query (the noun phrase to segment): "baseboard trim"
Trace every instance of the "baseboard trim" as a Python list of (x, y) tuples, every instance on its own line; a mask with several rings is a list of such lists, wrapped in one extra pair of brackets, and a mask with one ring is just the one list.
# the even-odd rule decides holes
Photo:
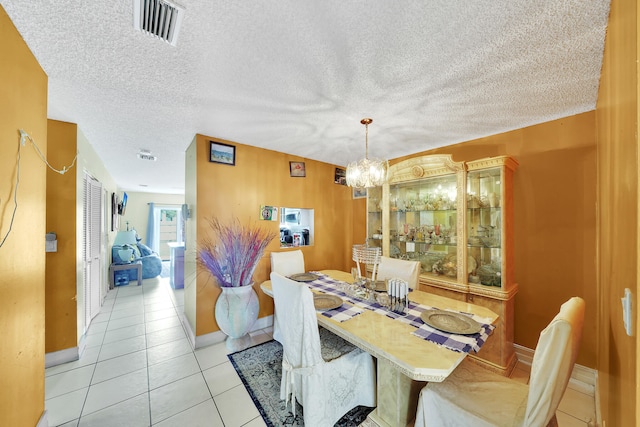
[[(228, 336), (221, 331), (218, 331), (202, 335), (196, 336), (184, 312), (181, 317), (181, 321), (186, 332), (191, 345), (194, 350), (216, 344), (224, 341)], [(250, 332), (252, 332), (266, 328), (273, 325), (273, 315), (260, 318), (256, 321)]]
[(36, 423), (36, 427), (49, 427), (47, 416), (47, 411), (45, 410), (41, 416), (37, 424)]
[(45, 354), (45, 368), (48, 368), (62, 364), (78, 360), (80, 356), (79, 346), (66, 349), (62, 350)]
[(597, 422), (596, 426), (601, 426), (603, 425), (602, 420), (601, 405), (600, 407), (601, 401), (600, 392), (599, 377), (596, 377), (595, 398), (595, 408), (596, 422)]
[(82, 357), (86, 348), (86, 333), (82, 335), (78, 343), (78, 351), (79, 357)]
[[(595, 397), (596, 386), (598, 375), (597, 370), (591, 369), (575, 363), (568, 386), (568, 387), (574, 390), (581, 392), (590, 396)], [(514, 345), (516, 356), (519, 362), (530, 367), (533, 359), (534, 350), (515, 344)]]
[(517, 344), (514, 344), (514, 348), (518, 361), (530, 367), (532, 363), (533, 355), (534, 351), (533, 350)]
[(190, 342), (192, 349), (195, 349), (195, 334), (187, 317), (185, 313), (183, 312), (180, 317), (181, 322)]
[(218, 331), (198, 336), (196, 336), (194, 331), (188, 319), (183, 312), (181, 319), (184, 328), (188, 336), (191, 346), (194, 350), (205, 347), (222, 342), (228, 337), (222, 331)]
[(252, 332), (270, 327), (273, 325), (273, 315), (269, 315), (262, 318), (258, 318), (253, 327), (251, 332)]
[(198, 336), (195, 337), (195, 344), (194, 349), (197, 349), (210, 346), (224, 341), (228, 336), (221, 331), (214, 332)]

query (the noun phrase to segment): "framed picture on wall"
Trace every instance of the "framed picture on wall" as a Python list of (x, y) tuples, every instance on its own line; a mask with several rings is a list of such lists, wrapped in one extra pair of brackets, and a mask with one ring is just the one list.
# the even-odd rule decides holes
[(335, 172), (334, 181), (335, 184), (346, 185), (346, 170), (341, 168), (335, 168)]
[(261, 220), (273, 221), (277, 221), (278, 213), (278, 209), (277, 207), (269, 206), (262, 205), (260, 208), (260, 216)]
[(236, 147), (231, 145), (226, 144), (214, 141), (210, 141), (210, 162), (223, 164), (230, 165), (235, 165), (235, 151)]
[(290, 164), (290, 176), (293, 177), (305, 177), (306, 175), (305, 163), (303, 162), (289, 162)]
[(352, 193), (353, 199), (357, 199), (366, 198), (367, 196), (367, 189), (365, 188), (357, 188), (353, 187), (352, 191), (354, 192)]

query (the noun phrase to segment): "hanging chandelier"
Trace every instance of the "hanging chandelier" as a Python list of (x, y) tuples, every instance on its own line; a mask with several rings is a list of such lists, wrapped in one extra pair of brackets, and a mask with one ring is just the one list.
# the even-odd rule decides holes
[(346, 174), (346, 182), (349, 187), (366, 188), (377, 187), (383, 185), (387, 176), (388, 162), (380, 159), (368, 159), (368, 125), (372, 123), (372, 118), (364, 118), (360, 121), (365, 127), (365, 139), (366, 145), (365, 158), (355, 162), (350, 163), (347, 167)]

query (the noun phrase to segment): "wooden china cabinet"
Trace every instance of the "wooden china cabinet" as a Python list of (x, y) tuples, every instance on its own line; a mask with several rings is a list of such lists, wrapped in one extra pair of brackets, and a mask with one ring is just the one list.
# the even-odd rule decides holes
[(464, 162), (454, 162), (450, 155), (433, 155), (413, 158), (392, 165), (389, 169), (389, 180), (382, 188), (369, 190), (367, 204), (367, 235), (369, 245), (381, 246), (385, 256), (421, 261), (420, 290), (488, 307), (500, 316), (493, 335), (474, 358), (478, 362), (499, 373), (509, 376), (516, 362), (513, 341), (514, 299), (518, 286), (514, 283), (513, 212), (513, 174), (519, 164), (512, 158), (504, 156)]

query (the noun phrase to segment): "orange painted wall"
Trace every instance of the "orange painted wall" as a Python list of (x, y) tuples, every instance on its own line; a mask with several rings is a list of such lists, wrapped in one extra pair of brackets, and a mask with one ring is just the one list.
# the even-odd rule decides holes
[[(243, 222), (257, 221), (260, 205), (315, 209), (315, 242), (313, 246), (301, 247), (305, 258), (306, 270), (339, 269), (350, 271), (354, 224), (353, 205), (350, 187), (334, 184), (336, 166), (291, 155), (218, 139), (218, 141), (236, 146), (236, 166), (209, 163), (210, 137), (196, 135), (197, 151), (197, 186), (196, 233), (198, 242), (207, 235), (206, 218), (214, 214), (223, 221), (236, 217)], [(213, 284), (209, 273), (199, 269), (196, 275), (196, 336), (219, 330), (213, 316), (213, 308), (220, 291)], [(259, 284), (268, 278), (270, 271), (269, 255), (271, 251), (281, 251), (278, 238), (270, 244), (254, 275), (261, 306), (259, 318), (273, 313), (273, 300), (259, 291)], [(304, 161), (306, 168), (306, 177), (290, 177), (289, 161)], [(259, 221), (258, 225), (271, 229), (279, 234), (279, 222)], [(364, 228), (365, 215), (363, 211), (359, 218)]]
[(589, 112), (570, 117), (421, 153), (418, 155), (442, 153), (452, 154), (455, 161), (465, 161), (500, 155), (513, 156), (520, 164), (514, 175), (514, 212), (515, 278), (520, 288), (515, 300), (515, 343), (534, 350), (541, 331), (557, 313), (561, 304), (573, 296), (583, 296), (587, 305), (583, 344), (578, 359), (580, 365), (596, 368), (596, 321), (597, 305), (595, 259), (596, 169), (595, 112)]
[(19, 145), (18, 129), (22, 128), (34, 138), (43, 153), (47, 154), (47, 77), (32, 54), (2, 7), (0, 5), (0, 56), (3, 60), (0, 66), (0, 170), (0, 243), (10, 230), (0, 249), (0, 329), (3, 333), (0, 348), (0, 378), (3, 385), (0, 389), (0, 426), (36, 426), (44, 410), (45, 275), (45, 254), (44, 250), (46, 183), (46, 169), (30, 142), (20, 149), (20, 181), (17, 194), (17, 211), (12, 225)]
[[(76, 211), (76, 168), (63, 175), (47, 169), (47, 194), (46, 227), (47, 232), (57, 232), (57, 252), (46, 253), (45, 322), (46, 326), (45, 343), (45, 352), (49, 353), (74, 347), (78, 344), (77, 331), (76, 275), (76, 230), (77, 226)], [(48, 120), (48, 160), (56, 169), (70, 164), (77, 151), (77, 124)]]
[[(637, 346), (638, 268), (638, 235), (640, 228), (638, 221), (638, 185), (639, 181), (638, 154), (638, 62), (640, 46), (638, 32), (639, 12), (636, 0), (612, 0), (596, 114), (597, 120), (598, 161), (599, 179), (597, 188), (599, 209), (598, 236), (599, 249), (598, 278), (599, 309), (597, 315), (598, 327), (598, 363), (602, 417), (607, 426), (640, 426), (638, 399), (638, 362)], [(620, 298), (624, 296), (624, 288), (630, 288), (634, 294), (635, 328), (634, 336), (628, 337), (624, 330)]]

